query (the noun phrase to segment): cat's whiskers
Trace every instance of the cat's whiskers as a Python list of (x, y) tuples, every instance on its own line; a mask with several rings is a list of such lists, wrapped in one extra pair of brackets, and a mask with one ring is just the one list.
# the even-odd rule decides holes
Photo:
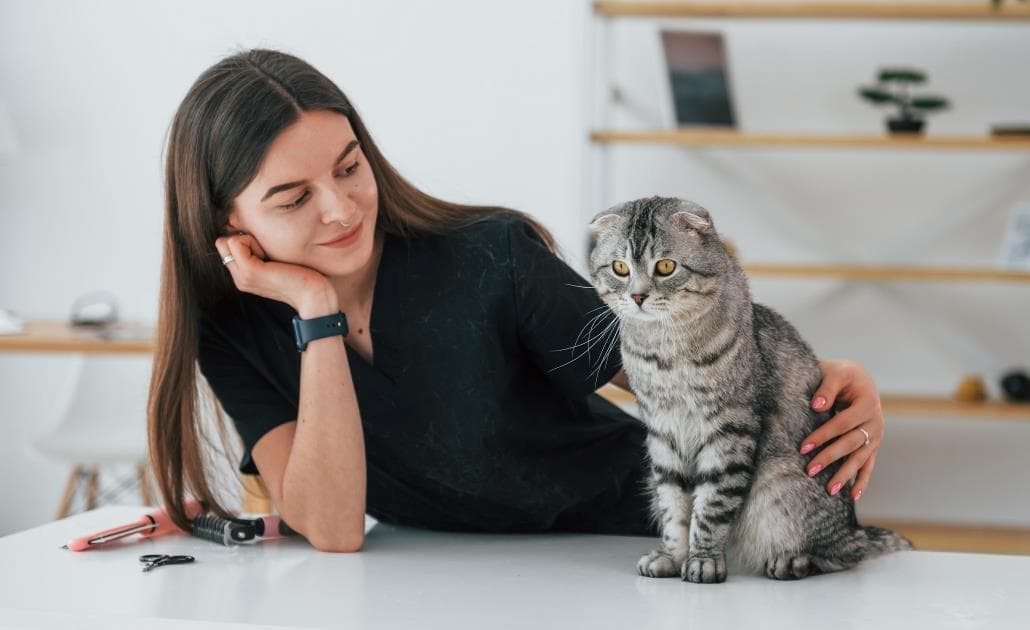
[[(603, 340), (604, 336), (610, 327), (611, 323), (610, 323), (599, 333), (597, 338), (595, 338), (595, 344), (588, 344), (586, 349), (588, 364), (593, 360), (590, 354), (591, 347), (601, 340)], [(594, 328), (599, 322), (595, 319), (594, 323), (591, 326), (588, 335), (592, 335)], [(613, 313), (615, 322), (619, 320), (618, 316)]]
[(568, 361), (549, 370), (551, 372), (560, 369), (573, 363), (589, 353), (590, 349), (596, 344), (598, 340), (603, 339), (612, 328), (619, 323), (619, 319), (617, 317), (607, 324), (600, 334), (593, 338), (592, 340), (583, 351)]
[[(588, 339), (583, 342), (579, 342), (579, 340), (588, 327), (592, 330), (597, 321), (605, 315), (605, 313), (601, 312), (590, 319), (582, 328), (574, 340), (574, 344), (568, 347), (551, 350), (554, 352), (562, 352), (568, 350), (573, 350), (579, 346), (588, 343), (591, 334), (588, 334)], [(605, 305), (592, 309), (584, 315), (588, 315), (597, 311), (611, 310)]]
[[(616, 317), (617, 329), (613, 331), (612, 338), (607, 344), (607, 350), (600, 359), (596, 367), (591, 373), (594, 377), (594, 381), (595, 387), (598, 386), (597, 377), (599, 377), (601, 368), (608, 363), (608, 358), (611, 354), (619, 345), (617, 342), (621, 339), (622, 327), (622, 321)], [(619, 364), (621, 367), (621, 354), (620, 352)]]

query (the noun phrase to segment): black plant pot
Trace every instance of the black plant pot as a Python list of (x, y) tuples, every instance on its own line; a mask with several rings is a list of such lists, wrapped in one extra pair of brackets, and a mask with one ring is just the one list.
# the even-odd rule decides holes
[(891, 133), (921, 133), (923, 129), (925, 121), (921, 119), (909, 118), (892, 118), (887, 120), (888, 128)]
[(1008, 399), (1013, 402), (1021, 402), (1030, 403), (1030, 377), (1026, 372), (1018, 371), (1012, 371), (1003, 376), (1001, 383), (1002, 389)]

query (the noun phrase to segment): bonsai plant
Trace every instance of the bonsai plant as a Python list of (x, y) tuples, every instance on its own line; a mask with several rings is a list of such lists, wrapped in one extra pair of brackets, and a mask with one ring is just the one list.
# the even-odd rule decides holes
[[(895, 104), (900, 108), (896, 116), (887, 120), (888, 130), (893, 133), (920, 133), (924, 125), (923, 113), (947, 108), (949, 104), (946, 98), (935, 96), (913, 96), (908, 92), (911, 85), (925, 83), (926, 75), (917, 69), (890, 68), (879, 71), (878, 85), (870, 87), (860, 87), (858, 91), (861, 96), (877, 105), (888, 103)], [(898, 87), (892, 89), (892, 83)]]

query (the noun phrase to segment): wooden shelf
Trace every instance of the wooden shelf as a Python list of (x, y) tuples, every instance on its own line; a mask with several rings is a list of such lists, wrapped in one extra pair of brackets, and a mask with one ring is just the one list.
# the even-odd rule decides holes
[(905, 415), (995, 419), (1022, 421), (1030, 421), (1030, 403), (1010, 403), (1001, 401), (971, 402), (963, 402), (944, 397), (893, 395), (881, 396), (881, 403), (885, 415)]
[(1030, 529), (959, 524), (949, 524), (871, 519), (862, 519), (863, 524), (877, 525), (897, 531), (909, 539), (917, 549), (931, 551), (949, 551), (1030, 555)]
[(609, 384), (605, 384), (596, 391), (596, 393), (610, 402), (617, 405), (622, 404), (636, 404), (636, 399), (633, 393), (616, 386)]
[(152, 326), (141, 324), (120, 324), (105, 332), (88, 329), (71, 327), (67, 322), (53, 321), (26, 321), (24, 333), (9, 335), (0, 335), (0, 352), (45, 352), (101, 354), (143, 354), (152, 353), (154, 349)]
[(656, 2), (598, 1), (594, 3), (595, 14), (611, 17), (668, 17), (723, 18), (800, 19), (930, 20), (960, 20), (997, 21), (1030, 19), (1030, 6), (1009, 2), (996, 9), (986, 0), (981, 2), (965, 4), (940, 3), (798, 2), (761, 3), (755, 2)]
[(753, 132), (730, 129), (689, 128), (681, 129), (632, 131), (596, 130), (590, 133), (591, 141), (602, 144), (615, 143), (638, 143), (671, 144), (685, 146), (768, 147), (860, 148), (922, 150), (979, 150), (1002, 151), (1030, 151), (1030, 138), (994, 136), (915, 136), (911, 137), (870, 134), (816, 134)]
[[(947, 418), (973, 418), (1030, 421), (1030, 403), (1025, 404), (991, 401), (980, 403), (966, 403), (943, 397), (899, 395), (881, 395), (881, 402), (885, 415), (937, 416)], [(612, 385), (605, 385), (596, 392), (613, 404), (620, 405), (635, 404), (636, 400), (632, 393)]]
[(759, 264), (742, 264), (743, 270), (751, 277), (804, 278), (835, 278), (852, 281), (881, 282), (900, 282), (911, 281), (920, 282), (1021, 283), (1030, 282), (1030, 272), (1012, 271), (984, 268), (942, 267), (886, 266), (841, 265)]

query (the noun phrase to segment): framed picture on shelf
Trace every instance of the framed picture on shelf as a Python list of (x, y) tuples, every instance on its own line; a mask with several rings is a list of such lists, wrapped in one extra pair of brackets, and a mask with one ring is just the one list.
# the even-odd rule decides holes
[(681, 127), (736, 127), (736, 120), (733, 104), (723, 35), (718, 32), (678, 31), (662, 30), (661, 38), (665, 56), (676, 124)]

